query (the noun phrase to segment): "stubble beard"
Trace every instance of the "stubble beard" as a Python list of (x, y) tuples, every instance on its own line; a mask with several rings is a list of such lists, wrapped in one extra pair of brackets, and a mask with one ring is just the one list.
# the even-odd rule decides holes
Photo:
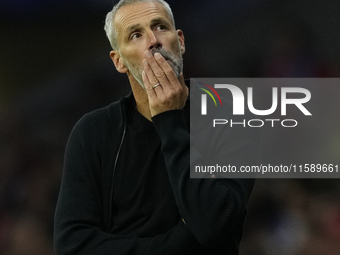
[[(176, 56), (172, 54), (168, 51), (161, 48), (154, 48), (150, 51), (153, 55), (158, 52), (159, 53), (165, 58), (174, 71), (177, 78), (179, 78), (181, 73), (183, 72), (183, 59), (181, 53), (177, 54), (180, 56)], [(135, 64), (128, 61), (123, 57), (124, 63), (129, 70), (132, 75), (144, 90), (145, 86), (142, 77), (142, 73), (144, 69), (142, 65), (143, 64)]]

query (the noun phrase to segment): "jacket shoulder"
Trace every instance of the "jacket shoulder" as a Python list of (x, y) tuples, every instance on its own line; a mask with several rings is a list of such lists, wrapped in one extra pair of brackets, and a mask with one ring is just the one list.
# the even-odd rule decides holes
[(72, 132), (93, 133), (98, 135), (103, 132), (114, 129), (119, 128), (122, 124), (122, 114), (122, 99), (114, 102), (104, 107), (96, 109), (83, 115), (77, 122), (73, 128)]
[(123, 132), (125, 120), (124, 121), (123, 106), (123, 100), (121, 99), (106, 106), (92, 111), (82, 116), (74, 126), (70, 134), (67, 145), (68, 149), (74, 151), (73, 149), (76, 145), (76, 149), (80, 147), (87, 151), (96, 151), (100, 153), (105, 150), (118, 143), (120, 135)]

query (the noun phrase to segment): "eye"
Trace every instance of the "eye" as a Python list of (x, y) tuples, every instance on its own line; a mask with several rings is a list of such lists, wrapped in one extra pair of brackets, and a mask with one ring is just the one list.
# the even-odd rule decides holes
[(158, 25), (157, 27), (156, 25), (156, 30), (160, 31), (164, 31), (168, 28), (166, 26), (162, 25)]
[(135, 40), (141, 37), (143, 35), (141, 33), (137, 32), (135, 33), (134, 33), (130, 36), (130, 40)]

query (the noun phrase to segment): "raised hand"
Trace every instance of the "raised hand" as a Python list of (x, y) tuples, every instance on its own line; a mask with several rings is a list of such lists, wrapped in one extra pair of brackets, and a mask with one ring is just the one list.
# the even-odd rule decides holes
[(178, 79), (174, 71), (168, 62), (164, 58), (160, 53), (154, 53), (154, 57), (149, 50), (145, 52), (145, 57), (146, 57), (143, 61), (144, 70), (142, 74), (143, 81), (148, 95), (151, 117), (163, 112), (176, 109), (182, 109), (184, 106), (189, 92), (184, 82), (184, 78), (182, 72)]

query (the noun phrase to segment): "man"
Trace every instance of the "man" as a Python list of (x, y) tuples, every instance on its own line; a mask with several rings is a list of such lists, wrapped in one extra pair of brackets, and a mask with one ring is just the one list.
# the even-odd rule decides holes
[[(188, 88), (185, 84), (182, 71), (182, 55), (185, 51), (184, 36), (182, 30), (175, 30), (175, 25), (170, 7), (162, 0), (138, 1), (121, 0), (107, 16), (105, 28), (113, 49), (110, 55), (118, 72), (127, 74), (132, 90), (132, 94), (108, 106), (85, 115), (76, 125), (72, 131), (67, 145), (62, 183), (55, 218), (55, 254), (233, 254), (237, 254), (245, 215), (245, 207), (253, 186), (253, 180), (211, 179), (189, 179), (189, 136)], [(239, 152), (244, 150), (244, 146), (256, 146), (251, 142), (240, 147), (238, 151), (221, 156), (234, 155), (235, 161), (249, 155)], [(249, 140), (242, 138), (242, 143)]]

